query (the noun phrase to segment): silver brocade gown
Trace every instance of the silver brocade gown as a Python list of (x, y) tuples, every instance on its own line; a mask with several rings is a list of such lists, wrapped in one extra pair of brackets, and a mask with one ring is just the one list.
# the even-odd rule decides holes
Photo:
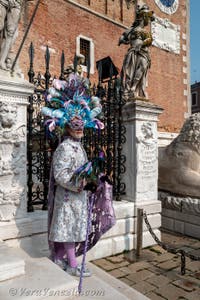
[(76, 185), (71, 183), (70, 180), (75, 170), (87, 162), (87, 155), (80, 142), (75, 140), (72, 138), (67, 138), (59, 145), (54, 154), (53, 159), (53, 171), (55, 179), (57, 185), (54, 203), (53, 217), (51, 223), (49, 239), (55, 242), (76, 242), (85, 241), (86, 237), (87, 223), (87, 192), (84, 191), (78, 192), (78, 190), (80, 183)]

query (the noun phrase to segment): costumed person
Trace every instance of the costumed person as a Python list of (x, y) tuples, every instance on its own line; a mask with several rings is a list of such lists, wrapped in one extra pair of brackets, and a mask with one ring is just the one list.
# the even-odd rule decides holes
[(146, 98), (146, 94), (145, 90), (146, 86), (146, 79), (148, 70), (151, 64), (151, 60), (149, 52), (149, 48), (153, 41), (151, 33), (143, 28), (149, 25), (149, 21), (154, 21), (153, 11), (150, 11), (148, 5), (138, 6), (136, 13), (136, 19), (130, 28), (125, 31), (120, 38), (118, 45), (125, 44), (130, 44), (130, 47), (124, 59), (122, 70), (122, 80), (123, 92), (125, 100), (127, 100), (131, 97), (141, 97)]
[(42, 112), (45, 116), (50, 118), (46, 120), (46, 127), (50, 138), (55, 138), (58, 132), (61, 133), (63, 141), (58, 146), (53, 155), (49, 187), (48, 202), (48, 237), (50, 252), (50, 259), (71, 275), (80, 276), (90, 276), (91, 272), (85, 267), (85, 261), (80, 266), (77, 261), (77, 256), (84, 254), (95, 245), (102, 235), (115, 224), (115, 216), (112, 204), (112, 187), (107, 176), (101, 173), (101, 164), (103, 160), (103, 152), (99, 151), (98, 157), (93, 158), (92, 161), (88, 161), (86, 153), (82, 145), (81, 140), (84, 128), (92, 128), (100, 133), (104, 126), (102, 122), (96, 118), (101, 112), (102, 108), (98, 97), (90, 96), (89, 80), (78, 75), (78, 74), (71, 73), (66, 81), (61, 81), (54, 78), (53, 85), (48, 91), (46, 97), (46, 106), (42, 108)]

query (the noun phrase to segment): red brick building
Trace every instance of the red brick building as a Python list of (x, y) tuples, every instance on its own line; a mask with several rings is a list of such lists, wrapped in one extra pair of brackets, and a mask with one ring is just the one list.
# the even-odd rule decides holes
[[(50, 72), (52, 75), (59, 74), (60, 68), (60, 59), (61, 51), (65, 50), (66, 64), (72, 63), (75, 52), (78, 53), (81, 47), (89, 47), (92, 65), (91, 70), (91, 80), (95, 80), (97, 73), (95, 62), (104, 57), (109, 56), (120, 71), (122, 65), (123, 59), (128, 47), (125, 45), (117, 46), (119, 37), (124, 31), (128, 27), (132, 24), (134, 17), (134, 5), (129, 10), (126, 8), (126, 0), (42, 0), (31, 28), (23, 50), (20, 56), (20, 66), (26, 76), (28, 69), (28, 48), (32, 40), (35, 48), (35, 57), (34, 68), (35, 72), (44, 71), (44, 63), (45, 45), (49, 46), (51, 55)], [(151, 48), (151, 54), (152, 62), (148, 77), (148, 85), (147, 90), (149, 99), (164, 108), (164, 112), (160, 118), (159, 125), (159, 130), (163, 131), (176, 132), (181, 128), (185, 118), (190, 112), (189, 57), (189, 0), (172, 0), (170, 8), (165, 0), (146, 0), (145, 2), (155, 13), (157, 19), (151, 27), (151, 29), (154, 39), (154, 44)], [(28, 21), (36, 4), (36, 0), (27, 1), (22, 15), (18, 39), (15, 47), (19, 46), (21, 40)]]

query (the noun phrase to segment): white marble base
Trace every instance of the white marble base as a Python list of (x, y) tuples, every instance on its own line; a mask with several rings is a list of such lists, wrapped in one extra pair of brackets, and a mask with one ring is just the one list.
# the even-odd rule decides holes
[(0, 289), (0, 295), (1, 299), (6, 300), (18, 299), (41, 300), (79, 300), (88, 299), (86, 300), (100, 299), (109, 300), (113, 298), (117, 300), (133, 300), (133, 296), (135, 300), (148, 300), (148, 298), (143, 295), (112, 276), (101, 270), (96, 266), (90, 263), (86, 263), (92, 272), (92, 277), (84, 278), (83, 283), (83, 296), (78, 296), (77, 290), (80, 278), (69, 275), (48, 259), (46, 257), (38, 258), (32, 258), (19, 248), (14, 250), (26, 260), (26, 273), (19, 277), (1, 282)]
[(24, 259), (21, 258), (16, 255), (16, 250), (7, 246), (5, 243), (1, 242), (0, 245), (0, 282), (3, 281), (25, 274), (25, 264)]
[[(87, 255), (89, 260), (93, 260), (122, 252), (126, 250), (136, 249), (137, 217), (137, 208), (142, 208), (146, 211), (150, 223), (156, 234), (160, 237), (160, 233), (159, 229), (161, 222), (160, 212), (161, 210), (161, 203), (158, 201), (137, 205), (131, 202), (123, 201), (118, 202), (114, 200), (114, 206), (117, 220), (116, 225), (105, 234), (93, 249), (91, 249)], [(37, 257), (48, 256), (49, 253), (47, 239), (47, 211), (36, 211), (27, 215), (31, 217), (14, 222), (0, 223), (0, 239), (6, 239), (7, 245), (14, 247), (19, 247), (23, 249), (33, 257)], [(145, 223), (143, 229), (143, 247), (147, 247), (155, 244), (155, 241), (151, 237), (150, 233), (148, 232)]]

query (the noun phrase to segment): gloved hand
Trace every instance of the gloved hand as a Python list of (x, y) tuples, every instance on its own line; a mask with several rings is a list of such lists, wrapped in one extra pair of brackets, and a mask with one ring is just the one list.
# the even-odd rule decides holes
[(112, 183), (109, 177), (107, 176), (109, 175), (104, 175), (100, 177), (100, 179), (102, 182), (106, 182), (105, 181), (109, 184), (112, 185)]
[(96, 192), (97, 188), (97, 184), (96, 183), (91, 181), (92, 182), (89, 182), (85, 185), (83, 189), (87, 191), (91, 191), (92, 193)]

